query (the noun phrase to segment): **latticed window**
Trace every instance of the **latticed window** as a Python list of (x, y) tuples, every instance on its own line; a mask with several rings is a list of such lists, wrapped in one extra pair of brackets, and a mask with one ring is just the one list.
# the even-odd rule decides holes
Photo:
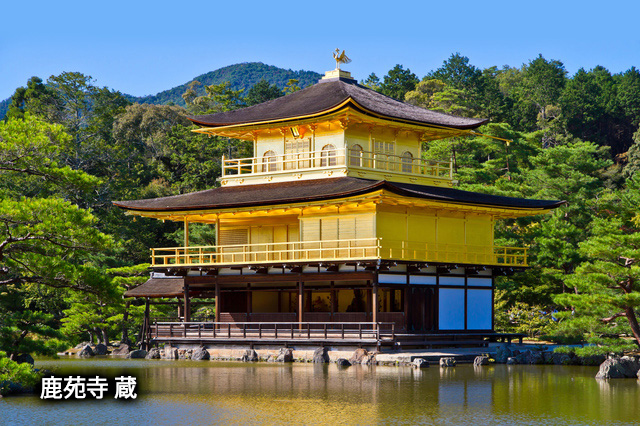
[(375, 154), (392, 155), (394, 155), (395, 151), (395, 142), (387, 142), (374, 139), (373, 141), (374, 151)]
[(403, 153), (401, 161), (402, 163), (402, 172), (408, 173), (412, 173), (413, 169), (413, 155), (411, 152), (407, 151)]
[(322, 148), (321, 157), (321, 167), (333, 166), (337, 165), (336, 150), (335, 146), (332, 144), (327, 144)]
[(381, 169), (386, 169), (393, 168), (393, 158), (390, 156), (393, 156), (395, 152), (395, 142), (388, 142), (376, 140), (374, 138), (373, 142), (375, 165), (375, 167)]
[(310, 156), (311, 138), (304, 139), (285, 140), (285, 169), (289, 170), (293, 169), (306, 168), (310, 167)]
[(361, 167), (362, 165), (362, 157), (363, 147), (358, 144), (354, 144), (349, 150), (349, 165), (352, 166)]
[(277, 171), (277, 167), (276, 160), (277, 160), (275, 151), (269, 150), (264, 153), (262, 161), (263, 165), (262, 166), (262, 172), (272, 172)]

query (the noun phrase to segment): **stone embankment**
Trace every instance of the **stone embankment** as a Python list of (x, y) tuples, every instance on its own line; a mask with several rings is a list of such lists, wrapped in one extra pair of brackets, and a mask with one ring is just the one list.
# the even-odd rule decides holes
[(287, 363), (292, 362), (325, 363), (334, 363), (342, 367), (346, 367), (357, 364), (366, 365), (382, 365), (409, 366), (419, 369), (426, 368), (433, 363), (443, 368), (451, 368), (460, 363), (473, 363), (475, 368), (493, 364), (524, 365), (543, 364), (601, 366), (596, 378), (601, 379), (624, 378), (640, 378), (640, 357), (617, 357), (608, 358), (603, 355), (580, 357), (572, 353), (560, 353), (551, 351), (542, 346), (530, 348), (516, 347), (506, 344), (498, 346), (495, 350), (485, 354), (471, 353), (449, 354), (445, 353), (412, 351), (385, 353), (371, 352), (361, 348), (354, 351), (335, 350), (325, 347), (321, 347), (314, 350), (298, 350), (290, 348), (268, 349), (239, 349), (195, 347), (189, 348), (177, 348), (166, 345), (162, 348), (152, 348), (148, 351), (132, 348), (126, 344), (117, 344), (109, 348), (103, 345), (92, 346), (85, 342), (61, 354), (88, 357), (99, 355), (110, 355), (114, 357), (140, 359), (191, 360), (195, 361), (214, 360), (218, 361), (267, 362)]

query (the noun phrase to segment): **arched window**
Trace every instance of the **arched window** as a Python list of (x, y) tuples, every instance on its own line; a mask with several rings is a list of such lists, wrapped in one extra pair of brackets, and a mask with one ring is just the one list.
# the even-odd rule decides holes
[(401, 161), (402, 163), (402, 172), (408, 173), (412, 173), (413, 171), (413, 156), (411, 152), (407, 151), (403, 153)]
[(264, 153), (262, 161), (262, 172), (272, 172), (277, 171), (276, 157), (276, 153), (274, 151), (270, 150)]
[(361, 167), (362, 165), (362, 156), (363, 148), (358, 144), (352, 145), (349, 151), (349, 164), (350, 166)]
[(322, 148), (321, 155), (321, 167), (333, 166), (337, 165), (336, 152), (336, 147), (332, 144), (327, 144)]

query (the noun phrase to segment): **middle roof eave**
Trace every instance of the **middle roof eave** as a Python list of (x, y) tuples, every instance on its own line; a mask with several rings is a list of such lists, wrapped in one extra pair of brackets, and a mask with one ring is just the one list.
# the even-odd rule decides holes
[(507, 197), (464, 191), (457, 189), (380, 181), (374, 181), (350, 177), (331, 178), (241, 186), (222, 187), (193, 193), (153, 199), (125, 201), (115, 201), (114, 205), (127, 210), (158, 212), (197, 210), (209, 210), (298, 203), (337, 199), (362, 195), (384, 189), (401, 196), (444, 202), (512, 209), (537, 210), (546, 210), (554, 208), (564, 203), (563, 201), (549, 200), (532, 200), (520, 198)]

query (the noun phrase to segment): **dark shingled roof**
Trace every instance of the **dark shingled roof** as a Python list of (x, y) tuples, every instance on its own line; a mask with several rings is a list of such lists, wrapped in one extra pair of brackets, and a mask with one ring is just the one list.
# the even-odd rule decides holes
[(433, 111), (398, 101), (358, 84), (353, 80), (337, 79), (321, 80), (319, 83), (285, 96), (256, 105), (242, 109), (214, 114), (189, 117), (190, 120), (199, 125), (213, 127), (253, 123), (257, 122), (289, 119), (302, 116), (319, 114), (335, 107), (350, 99), (353, 107), (361, 106), (364, 110), (357, 108), (366, 113), (371, 112), (388, 118), (425, 124), (460, 129), (472, 129), (486, 123), (487, 119), (470, 118), (460, 117)]
[(227, 186), (186, 194), (152, 199), (112, 202), (117, 206), (125, 209), (145, 211), (173, 211), (219, 209), (295, 203), (325, 200), (360, 195), (383, 189), (388, 190), (396, 194), (411, 197), (439, 201), (510, 208), (529, 209), (548, 209), (557, 207), (565, 201), (536, 200), (507, 197), (464, 191), (450, 188), (370, 180), (350, 177), (331, 178), (273, 183), (242, 186)]
[(184, 295), (184, 278), (152, 278), (144, 283), (124, 293), (124, 297), (150, 297), (154, 298), (167, 297), (176, 297)]

